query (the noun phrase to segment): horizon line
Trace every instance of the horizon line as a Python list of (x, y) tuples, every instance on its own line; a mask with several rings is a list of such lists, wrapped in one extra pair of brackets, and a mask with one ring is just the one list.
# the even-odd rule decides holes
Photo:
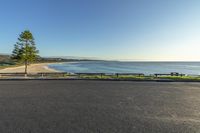
[[(89, 60), (95, 60), (110, 61), (114, 61), (129, 62), (200, 62), (200, 60), (164, 60), (166, 59), (162, 60), (158, 60), (144, 59), (107, 59), (99, 57), (94, 57), (90, 56), (92, 57), (77, 56), (66, 56), (68, 55), (64, 56), (63, 55), (61, 56), (56, 56), (52, 55), (54, 56), (42, 56), (40, 57), (47, 58), (57, 58), (70, 59)], [(10, 55), (12, 54), (6, 53), (0, 53), (0, 55)]]

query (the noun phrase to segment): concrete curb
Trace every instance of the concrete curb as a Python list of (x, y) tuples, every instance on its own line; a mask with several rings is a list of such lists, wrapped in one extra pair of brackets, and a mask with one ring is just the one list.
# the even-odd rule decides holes
[(150, 80), (144, 79), (145, 80), (141, 79), (87, 79), (71, 78), (4, 78), (0, 79), (0, 81), (13, 81), (11, 80), (15, 81), (16, 80), (21, 81), (19, 80), (23, 81), (28, 80), (26, 81), (31, 80), (78, 80), (93, 81), (126, 81), (141, 82), (200, 82), (200, 79), (199, 81), (195, 80), (180, 80), (164, 79), (148, 79)]

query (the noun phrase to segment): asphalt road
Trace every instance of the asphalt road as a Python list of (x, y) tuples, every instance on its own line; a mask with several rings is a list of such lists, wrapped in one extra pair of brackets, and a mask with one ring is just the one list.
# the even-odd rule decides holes
[(37, 80), (29, 81), (0, 81), (0, 133), (200, 133), (200, 83), (181, 83), (147, 82), (106, 81), (87, 81), (43, 80), (41, 81)]

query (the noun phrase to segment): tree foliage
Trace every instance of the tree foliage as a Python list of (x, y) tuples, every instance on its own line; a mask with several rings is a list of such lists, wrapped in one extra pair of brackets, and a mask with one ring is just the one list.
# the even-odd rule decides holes
[(23, 62), (25, 65), (25, 73), (27, 73), (27, 65), (31, 64), (31, 63), (37, 59), (39, 51), (36, 48), (36, 47), (33, 35), (32, 34), (29, 30), (26, 30), (20, 34), (18, 40), (18, 41), (14, 46), (14, 48), (12, 54), (12, 59), (13, 59), (19, 62)]

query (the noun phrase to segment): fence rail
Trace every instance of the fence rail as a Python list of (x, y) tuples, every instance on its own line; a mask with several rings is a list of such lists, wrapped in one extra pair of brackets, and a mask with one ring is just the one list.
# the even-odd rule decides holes
[(117, 73), (114, 75), (117, 75), (117, 77), (122, 76), (140, 76), (138, 77), (142, 76), (146, 76), (142, 73)]
[[(50, 76), (55, 77), (53, 76), (61, 77), (72, 76), (76, 76), (80, 78), (82, 76), (101, 76), (99, 77), (108, 76), (116, 76), (117, 78), (121, 76), (137, 76), (141, 77), (144, 76), (148, 76), (150, 75), (146, 75), (142, 73), (76, 73), (60, 72), (46, 72), (42, 73), (27, 73), (29, 74), (21, 73), (0, 73), (0, 77), (11, 77), (26, 76), (24, 75), (31, 77), (52, 77)], [(164, 74), (160, 73), (158, 73), (151, 75), (155, 77), (166, 76), (185, 76), (185, 74), (181, 74), (174, 72), (168, 74), (162, 73)]]

